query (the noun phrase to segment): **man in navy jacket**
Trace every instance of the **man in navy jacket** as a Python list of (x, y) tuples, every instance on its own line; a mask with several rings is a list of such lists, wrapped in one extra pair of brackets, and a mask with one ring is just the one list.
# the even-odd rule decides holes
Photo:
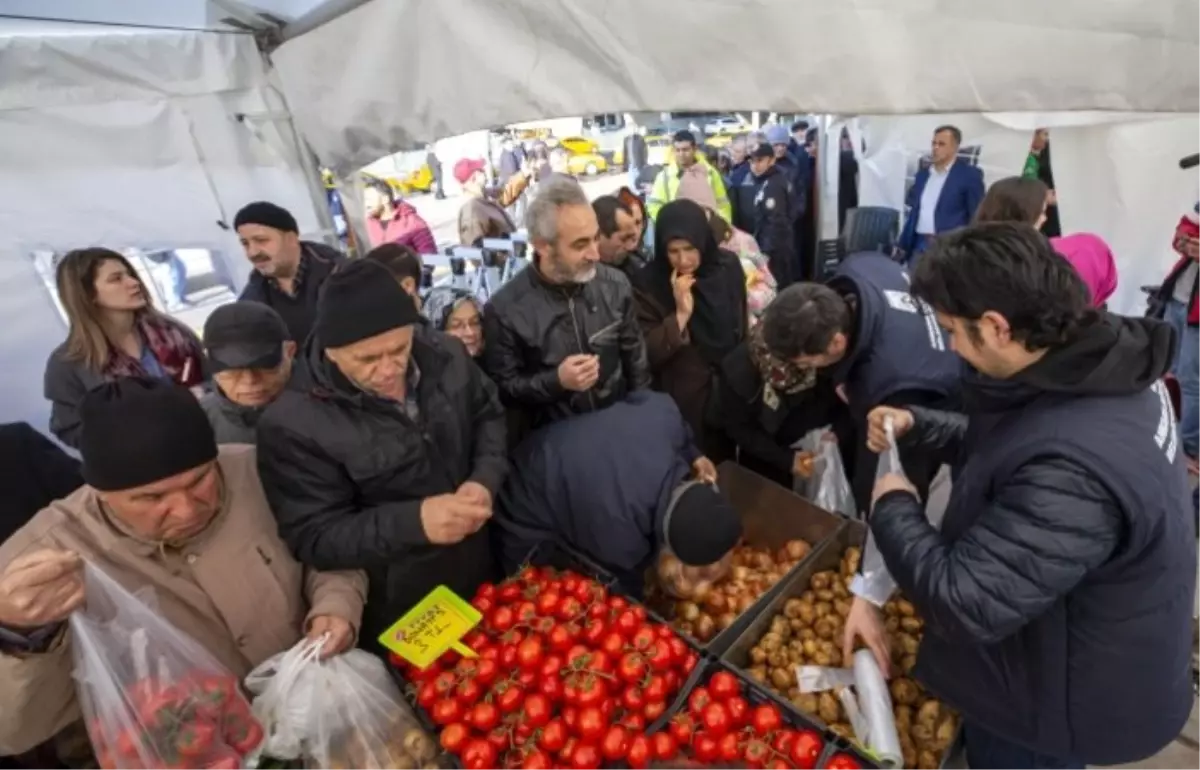
[[(1037, 231), (1025, 225), (995, 223), (970, 227), (939, 240), (913, 274), (912, 293), (933, 307), (959, 353), (975, 370), (962, 386), (965, 415), (920, 408), (875, 410), (869, 419), (868, 442), (878, 452), (888, 444), (881, 424), (890, 413), (899, 439), (941, 453), (954, 469), (953, 486), (940, 530), (933, 528), (907, 479), (887, 473), (876, 483), (870, 526), (888, 570), (926, 622), (914, 675), (963, 717), (968, 766), (975, 768), (1062, 768), (1132, 763), (1153, 755), (1178, 736), (1192, 710), (1192, 616), (1197, 566), (1196, 535), (1174, 414), (1161, 378), (1169, 371), (1177, 342), (1172, 328), (1160, 321), (1095, 312), (1081, 279)], [(847, 648), (858, 634), (879, 656), (880, 615), (857, 597), (846, 622)]]
[(918, 172), (906, 200), (908, 215), (897, 246), (911, 269), (935, 236), (970, 223), (985, 194), (984, 180), (981, 170), (961, 160), (956, 160), (962, 138), (961, 132), (956, 126), (946, 125), (935, 129), (931, 149), (931, 165)]

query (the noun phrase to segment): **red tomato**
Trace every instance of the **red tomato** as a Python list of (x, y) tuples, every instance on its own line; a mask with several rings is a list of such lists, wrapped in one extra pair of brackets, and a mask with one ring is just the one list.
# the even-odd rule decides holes
[(541, 639), (535, 636), (531, 636), (520, 643), (517, 648), (517, 663), (522, 669), (531, 670), (535, 670), (539, 667), (543, 660), (543, 647)]
[(217, 737), (216, 726), (210, 722), (193, 722), (181, 724), (174, 736), (175, 750), (184, 757), (197, 758), (210, 752)]
[(699, 661), (699, 654), (692, 652), (687, 654), (680, 667), (684, 674), (690, 674), (698, 663)]
[(777, 757), (766, 766), (772, 770), (792, 770), (792, 766), (787, 760)]
[(678, 754), (679, 748), (679, 744), (669, 732), (661, 731), (652, 736), (652, 744), (654, 755), (659, 761), (665, 761), (673, 759)]
[(787, 729), (781, 729), (775, 735), (772, 745), (775, 751), (785, 756), (790, 756), (791, 749), (795, 742), (797, 735), (793, 730)]
[(653, 670), (663, 672), (667, 671), (677, 662), (670, 649), (668, 643), (662, 640), (656, 640), (647, 653), (650, 666)]
[(646, 626), (641, 626), (630, 638), (630, 642), (636, 650), (643, 652), (647, 652), (657, 643), (657, 636), (653, 628)]
[(725, 671), (718, 671), (712, 675), (708, 683), (707, 687), (713, 698), (719, 701), (740, 695), (741, 689), (737, 679), (733, 674)]
[(457, 684), (457, 680), (455, 676), (452, 672), (441, 672), (432, 681), (435, 689), (438, 695), (443, 697), (452, 695)]
[(606, 625), (603, 621), (596, 618), (589, 618), (584, 622), (581, 638), (584, 643), (589, 647), (593, 649), (601, 649), (601, 643), (607, 631)]
[(729, 714), (731, 727), (733, 729), (738, 729), (745, 726), (749, 723), (751, 706), (743, 697), (735, 696), (727, 699), (724, 705)]
[(543, 636), (548, 636), (556, 627), (556, 622), (553, 618), (541, 617), (537, 617), (530, 621), (530, 627), (534, 632)]
[(728, 733), (721, 736), (718, 740), (718, 752), (720, 757), (727, 762), (734, 762), (741, 759), (741, 750), (738, 733)]
[(713, 702), (705, 706), (701, 715), (701, 723), (706, 731), (717, 736), (723, 735), (731, 729), (732, 725), (728, 710), (723, 703)]
[(782, 725), (782, 717), (778, 708), (774, 705), (764, 704), (754, 708), (752, 712), (750, 722), (757, 734), (765, 736), (779, 729)]
[(516, 578), (528, 584), (536, 583), (543, 579), (543, 571), (537, 567), (532, 565), (526, 565), (517, 573)]
[(481, 659), (476, 662), (476, 669), (474, 679), (482, 686), (486, 687), (492, 684), (498, 676), (499, 668), (495, 660)]
[(611, 657), (616, 658), (621, 656), (625, 647), (625, 641), (621, 634), (615, 630), (609, 630), (604, 635), (600, 642), (599, 648)]
[(624, 638), (628, 639), (632, 639), (642, 625), (637, 616), (633, 608), (629, 608), (622, 611), (617, 617), (614, 623), (614, 628), (621, 633)]
[(625, 760), (631, 768), (640, 769), (648, 767), (649, 763), (653, 756), (653, 748), (649, 739), (643, 735), (636, 735), (630, 740)]
[(674, 716), (671, 720), (668, 728), (671, 734), (680, 746), (687, 746), (691, 744), (695, 730), (695, 723), (692, 717), (685, 713), (681, 713)]
[(585, 609), (580, 601), (573, 596), (566, 596), (560, 603), (556, 612), (556, 617), (563, 621), (570, 621), (576, 619), (585, 615)]
[(517, 644), (505, 644), (500, 648), (500, 652), (498, 660), (500, 666), (504, 669), (511, 669), (517, 666)]
[(574, 706), (565, 706), (560, 713), (563, 720), (569, 730), (573, 731), (576, 729), (578, 722), (579, 709)]
[(460, 754), (465, 744), (470, 738), (470, 729), (463, 723), (457, 721), (446, 726), (442, 731), (439, 737), (439, 742), (443, 749), (453, 754)]
[(500, 712), (496, 705), (490, 702), (482, 701), (473, 705), (467, 713), (466, 718), (471, 727), (480, 733), (486, 733), (498, 726), (500, 718)]
[(606, 721), (600, 708), (592, 706), (579, 709), (575, 731), (584, 742), (594, 743), (602, 736), (606, 728)]
[(470, 679), (466, 679), (459, 682), (454, 691), (454, 697), (467, 708), (482, 699), (483, 689), (478, 681)]
[(688, 655), (690, 650), (685, 642), (677, 636), (672, 635), (667, 641), (669, 647), (673, 657), (678, 662), (682, 662)]
[(661, 700), (665, 700), (668, 696), (665, 677), (655, 674), (648, 677), (643, 688), (645, 697), (648, 701)]
[(523, 723), (535, 728), (543, 726), (550, 721), (552, 706), (550, 699), (541, 693), (535, 693), (525, 696), (522, 709), (524, 717)]
[(475, 598), (495, 598), (496, 594), (496, 585), (489, 583), (480, 585), (475, 594)]
[(564, 695), (564, 687), (562, 678), (557, 674), (552, 676), (541, 678), (537, 684), (537, 691), (548, 698), (553, 702), (557, 702), (563, 699)]
[(486, 741), (499, 753), (507, 751), (512, 745), (511, 736), (509, 730), (506, 726), (498, 726), (486, 734)]
[(554, 616), (562, 597), (558, 592), (553, 590), (541, 593), (538, 597), (536, 603), (537, 610), (540, 615), (547, 616)]
[(622, 656), (617, 666), (617, 673), (620, 678), (626, 682), (633, 683), (638, 683), (644, 678), (647, 672), (647, 667), (646, 662), (642, 655), (636, 652), (629, 652)]
[(511, 685), (496, 694), (495, 701), (503, 714), (513, 713), (521, 706), (524, 700), (524, 693), (520, 687)]
[(610, 761), (624, 760), (629, 751), (631, 739), (628, 730), (623, 726), (618, 724), (608, 727), (599, 744), (601, 753), (604, 759)]
[(516, 621), (512, 608), (505, 606), (501, 606), (494, 609), (488, 619), (488, 624), (495, 630), (499, 632), (503, 632), (512, 628)]
[(659, 718), (665, 713), (667, 706), (665, 702), (661, 700), (656, 700), (652, 701), (648, 700), (643, 709), (643, 713), (648, 723), (652, 723)]
[(485, 617), (495, 607), (493, 599), (483, 597), (476, 597), (469, 603)]
[(543, 752), (537, 749), (533, 749), (527, 753), (522, 761), (520, 766), (522, 770), (549, 770), (552, 766), (551, 759)]
[(471, 770), (479, 770), (496, 767), (497, 749), (486, 740), (482, 739), (472, 739), (464, 748), (462, 756), (463, 766)]
[(501, 603), (510, 603), (518, 601), (522, 594), (520, 584), (510, 581), (499, 586), (497, 590), (497, 600)]
[(607, 604), (611, 610), (621, 611), (628, 607), (628, 601), (620, 596), (610, 596), (607, 600)]
[(635, 687), (629, 687), (624, 690), (621, 695), (621, 702), (625, 709), (634, 712), (641, 712), (646, 702), (643, 692), (639, 689)]
[(574, 642), (574, 640), (567, 628), (561, 625), (554, 625), (548, 634), (548, 642), (551, 648), (561, 652), (570, 649)]
[(693, 754), (697, 760), (703, 764), (711, 764), (715, 762), (719, 755), (719, 745), (716, 739), (707, 734), (700, 732), (695, 735), (693, 743)]
[(632, 731), (638, 732), (642, 732), (646, 729), (647, 723), (643, 715), (639, 713), (627, 713), (620, 722)]
[(748, 741), (743, 750), (743, 757), (746, 762), (752, 766), (762, 767), (772, 757), (772, 750), (768, 744), (762, 740), (757, 738), (753, 738)]
[(444, 726), (462, 720), (463, 716), (463, 707), (460, 702), (452, 698), (443, 698), (434, 703), (430, 714), (432, 719), (436, 724)]
[(538, 670), (538, 675), (544, 678), (559, 676), (564, 663), (564, 659), (561, 655), (554, 653), (545, 656)]
[(203, 766), (211, 770), (236, 770), (242, 766), (242, 760), (235, 751), (227, 750), (209, 758)]
[(675, 670), (668, 670), (663, 674), (668, 693), (673, 695), (678, 691), (680, 684), (680, 676)]
[(861, 764), (855, 759), (849, 755), (842, 753), (838, 753), (833, 756), (825, 766), (830, 770), (860, 770)]
[(428, 711), (439, 696), (437, 691), (433, 682), (429, 681), (425, 681), (418, 686), (416, 698), (418, 705)]
[(593, 745), (585, 743), (579, 743), (570, 755), (570, 766), (576, 770), (593, 770), (601, 767), (601, 756), (599, 750)]
[(528, 669), (519, 671), (516, 681), (522, 688), (528, 690), (533, 688), (539, 680), (537, 672)]
[(589, 675), (573, 675), (573, 678), (578, 680), (572, 694), (572, 683), (568, 680), (564, 690), (565, 699), (574, 702), (578, 707), (597, 706), (608, 696), (607, 687), (603, 679)]
[(824, 743), (818, 732), (808, 729), (802, 729), (797, 731), (795, 739), (791, 747), (789, 758), (795, 768), (799, 770), (812, 770), (815, 766), (824, 747)]
[(553, 718), (542, 729), (537, 738), (537, 746), (554, 755), (563, 748), (568, 737), (567, 726), (562, 719)]
[(227, 712), (223, 725), (223, 736), (226, 743), (240, 754), (247, 754), (258, 746), (263, 741), (264, 733), (259, 722), (249, 715), (235, 715)]
[(712, 702), (712, 698), (707, 688), (700, 686), (695, 688), (688, 697), (688, 708), (690, 713), (694, 716), (699, 717), (707, 706)]

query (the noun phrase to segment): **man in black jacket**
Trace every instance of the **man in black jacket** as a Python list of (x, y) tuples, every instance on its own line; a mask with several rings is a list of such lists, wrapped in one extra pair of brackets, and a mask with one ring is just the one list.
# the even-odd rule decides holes
[(306, 392), (285, 391), (259, 420), (258, 461), (265, 492), (279, 521), (280, 533), (301, 562), (319, 569), (366, 569), (371, 583), (360, 638), (367, 644), (434, 588), (442, 584), (469, 598), (480, 583), (494, 578), (494, 564), (485, 527), (507, 470), (504, 416), (493, 385), (482, 375), (458, 340), (427, 328), (413, 335), (419, 316), (411, 299), (379, 264), (366, 260), (350, 262), (331, 277), (323, 290), (306, 358), (314, 386)]
[(343, 257), (341, 253), (323, 244), (300, 240), (298, 223), (289, 211), (273, 203), (262, 201), (246, 205), (235, 216), (234, 226), (246, 254), (254, 269), (238, 300), (258, 302), (270, 306), (283, 317), (293, 340), (303, 344), (311, 330), (321, 287)]
[(799, 275), (799, 265), (795, 250), (792, 211), (794, 194), (791, 181), (777, 166), (774, 149), (768, 144), (762, 142), (751, 154), (750, 164), (753, 181), (753, 228), (751, 232), (763, 253), (768, 256), (769, 267), (779, 289), (787, 288)]
[(632, 209), (614, 195), (605, 195), (597, 198), (591, 203), (597, 218), (599, 230), (597, 241), (598, 254), (601, 262), (616, 268), (629, 277), (646, 264), (640, 250), (641, 233), (636, 225)]
[(623, 398), (627, 393), (649, 386), (650, 379), (644, 342), (634, 314), (634, 303), (628, 279), (617, 269), (599, 263), (597, 218), (583, 190), (574, 179), (556, 176), (542, 183), (526, 214), (529, 234), (535, 254), (534, 263), (505, 284), (485, 307), (483, 366), (498, 387), (505, 405), (524, 411), (535, 428), (573, 414), (595, 411)]
[(39, 511), (54, 501), (69, 495), (83, 484), (79, 461), (71, 457), (59, 446), (26, 423), (9, 423), (0, 425), (0, 491), (4, 492), (0, 500), (0, 542), (4, 541), (21, 528)]
[(627, 590), (640, 594), (644, 572), (661, 547), (668, 547), (685, 565), (704, 566), (717, 561), (735, 545), (742, 531), (738, 514), (711, 485), (716, 481), (716, 467), (695, 448), (689, 428), (671, 396), (647, 390), (635, 393), (599, 413), (578, 416), (552, 424), (530, 435), (513, 453), (513, 469), (500, 495), (495, 523), (501, 546), (501, 559), (506, 571), (513, 571), (539, 542), (558, 539), (567, 543), (615, 573)]
[[(955, 468), (953, 487), (940, 532), (930, 525), (911, 486), (898, 474), (885, 475), (875, 486), (871, 527), (888, 570), (927, 623), (915, 675), (964, 717), (968, 764), (973, 767), (1035, 768), (1125, 764), (1149, 757), (1174, 739), (1192, 712), (1192, 619), (1197, 565), (1196, 536), (1174, 416), (1161, 377), (1169, 370), (1176, 341), (1172, 329), (1161, 322), (1103, 314), (1091, 309), (1087, 290), (1076, 273), (1035, 230), (1023, 225), (987, 223), (940, 237), (916, 268), (911, 291), (933, 307), (959, 353), (976, 370), (964, 383), (965, 416), (926, 409), (876, 409), (871, 416), (871, 446), (880, 451), (887, 444), (881, 425), (891, 415), (898, 436), (942, 452)], [(879, 651), (880, 622), (877, 610), (859, 599), (847, 620), (847, 649), (857, 633)]]

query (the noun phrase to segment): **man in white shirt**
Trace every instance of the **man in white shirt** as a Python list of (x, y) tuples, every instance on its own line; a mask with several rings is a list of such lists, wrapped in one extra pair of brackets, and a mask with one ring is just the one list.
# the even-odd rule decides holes
[(961, 132), (956, 126), (946, 125), (935, 129), (931, 147), (931, 165), (919, 171), (907, 197), (908, 216), (897, 247), (911, 269), (915, 265), (915, 261), (937, 235), (969, 224), (984, 195), (984, 182), (981, 170), (963, 161), (956, 162), (962, 138)]

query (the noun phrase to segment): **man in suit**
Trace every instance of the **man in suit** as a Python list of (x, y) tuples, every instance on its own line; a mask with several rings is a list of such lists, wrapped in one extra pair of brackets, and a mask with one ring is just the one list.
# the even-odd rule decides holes
[(935, 130), (932, 141), (930, 166), (919, 171), (907, 197), (908, 215), (897, 247), (911, 271), (916, 261), (937, 235), (969, 224), (984, 196), (985, 190), (982, 172), (978, 168), (956, 160), (962, 138), (961, 130), (951, 125), (942, 125)]

